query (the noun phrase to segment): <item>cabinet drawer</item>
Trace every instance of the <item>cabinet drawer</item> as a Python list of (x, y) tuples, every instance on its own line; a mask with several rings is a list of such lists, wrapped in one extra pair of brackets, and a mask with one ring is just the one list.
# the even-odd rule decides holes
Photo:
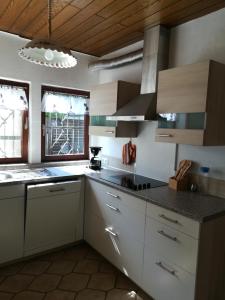
[(146, 223), (145, 238), (145, 244), (152, 249), (161, 256), (167, 258), (172, 262), (177, 265), (189, 272), (195, 274), (196, 272), (197, 261), (198, 249), (198, 240), (194, 239), (187, 235), (171, 228), (151, 218), (147, 217)]
[(112, 226), (106, 226), (103, 220), (98, 217), (92, 213), (86, 212), (85, 217), (85, 240), (94, 248), (99, 252), (115, 266), (121, 270), (126, 276), (128, 276), (138, 284), (141, 284), (141, 278), (143, 259), (143, 244), (136, 240), (133, 235), (131, 230), (130, 234), (123, 230), (117, 230)]
[(103, 202), (109, 201), (111, 203), (116, 205), (117, 204), (121, 204), (138, 211), (141, 213), (145, 214), (146, 208), (146, 202), (136, 197), (129, 194), (123, 192), (115, 188), (113, 188), (109, 186), (95, 181), (90, 179), (86, 181), (88, 189), (90, 189), (90, 193), (95, 196), (96, 200)]
[(75, 193), (80, 191), (81, 187), (81, 181), (77, 181), (61, 182), (40, 184), (30, 185), (27, 186), (27, 192), (29, 199), (33, 198), (42, 197), (50, 197), (48, 196), (54, 197), (57, 195), (68, 193)]
[(11, 185), (1, 186), (0, 189), (0, 200), (2, 199), (18, 197), (24, 197), (25, 193), (25, 188), (24, 184), (19, 184), (17, 185)]
[(106, 258), (110, 261), (112, 262), (116, 259), (113, 258), (114, 248), (113, 243), (111, 238), (108, 234), (107, 235), (105, 230), (106, 226), (102, 219), (91, 213), (87, 211), (85, 211), (84, 233), (84, 237), (87, 242), (95, 249), (99, 252)]
[(192, 237), (196, 239), (198, 239), (199, 235), (199, 229), (200, 225), (198, 222), (181, 215), (172, 211), (168, 210), (156, 205), (149, 203), (147, 203), (147, 216), (151, 217), (159, 222), (179, 231), (191, 236)]
[(89, 126), (89, 135), (105, 136), (108, 137), (116, 137), (116, 127), (97, 126)]
[(87, 210), (95, 214), (99, 217), (103, 219), (106, 226), (113, 226), (118, 230), (122, 228), (128, 232), (132, 232), (134, 237), (141, 242), (145, 241), (144, 240), (144, 232), (145, 218), (146, 202), (139, 199), (130, 195), (91, 180), (87, 182), (86, 191), (86, 201), (85, 205)]
[(204, 143), (204, 130), (192, 129), (165, 129), (159, 128), (157, 129), (156, 130), (156, 134), (155, 141), (158, 142), (176, 143), (183, 144), (199, 145), (203, 145)]
[(105, 230), (112, 242), (113, 250), (113, 258), (112, 263), (126, 275), (138, 284), (141, 284), (141, 277), (143, 265), (143, 250), (144, 244), (138, 240), (136, 235), (133, 232), (133, 227), (130, 231), (125, 228), (124, 223), (121, 227), (117, 226), (114, 226), (108, 229), (106, 226)]
[(177, 266), (166, 260), (162, 258), (151, 249), (152, 248), (145, 247), (144, 252), (144, 264), (143, 273), (142, 288), (148, 293), (156, 300), (169, 300), (167, 299), (176, 300), (194, 300), (195, 282), (195, 276), (183, 270)]

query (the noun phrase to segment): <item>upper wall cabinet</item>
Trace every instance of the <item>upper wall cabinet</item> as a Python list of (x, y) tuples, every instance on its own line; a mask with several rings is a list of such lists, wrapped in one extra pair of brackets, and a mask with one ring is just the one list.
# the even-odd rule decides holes
[(106, 120), (106, 116), (112, 115), (121, 107), (131, 100), (140, 93), (140, 86), (141, 85), (122, 81), (116, 81), (114, 82), (107, 83), (96, 86), (91, 90), (90, 95), (90, 107), (89, 111), (90, 115), (90, 121), (89, 134), (94, 135), (106, 136), (113, 137), (137, 137), (137, 128), (136, 123), (132, 122), (120, 122), (110, 121)]
[(122, 81), (113, 82), (102, 84), (96, 86), (91, 90), (90, 97), (90, 115), (98, 116), (100, 115), (105, 116), (114, 114), (117, 110), (119, 108), (124, 105), (128, 102), (133, 98), (139, 94), (140, 90), (140, 85), (138, 84), (130, 83)]
[(157, 110), (159, 117), (159, 123), (156, 135), (156, 141), (186, 144), (211, 146), (216, 145), (225, 145), (225, 136), (224, 132), (225, 128), (225, 65), (214, 61), (208, 61), (206, 62), (188, 65), (159, 72)]

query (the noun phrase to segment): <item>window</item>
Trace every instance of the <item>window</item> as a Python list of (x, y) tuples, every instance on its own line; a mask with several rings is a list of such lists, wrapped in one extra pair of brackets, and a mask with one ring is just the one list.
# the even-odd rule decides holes
[(88, 159), (88, 148), (89, 144), (88, 135), (89, 117), (88, 110), (89, 92), (52, 87), (42, 86), (42, 161), (71, 160), (84, 159)]
[(0, 80), (0, 163), (8, 163), (27, 162), (28, 150), (28, 107), (29, 85), (25, 83), (16, 82), (3, 80)]

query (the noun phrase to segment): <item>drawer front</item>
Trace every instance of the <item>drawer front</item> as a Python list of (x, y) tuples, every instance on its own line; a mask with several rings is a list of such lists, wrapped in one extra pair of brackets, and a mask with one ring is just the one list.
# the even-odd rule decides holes
[(132, 209), (139, 211), (141, 213), (145, 214), (146, 210), (146, 202), (129, 194), (122, 192), (121, 191), (106, 185), (100, 183), (93, 180), (87, 180), (87, 184), (91, 190), (91, 193), (94, 193), (99, 200), (103, 201), (101, 202), (109, 201), (110, 203), (119, 204), (119, 203), (123, 205), (128, 206)]
[(141, 279), (143, 264), (143, 254), (144, 244), (140, 240), (136, 239), (136, 235), (133, 234), (133, 230), (129, 231), (124, 229), (124, 227), (119, 228), (116, 226), (105, 229), (106, 233), (112, 241), (113, 248), (113, 258), (112, 263), (126, 275), (138, 284), (141, 284)]
[(68, 193), (75, 193), (80, 191), (81, 187), (81, 182), (82, 181), (78, 180), (77, 181), (61, 182), (40, 184), (30, 185), (27, 186), (27, 196), (30, 200), (32, 198), (43, 197), (54, 197), (57, 195)]
[(151, 248), (161, 256), (167, 258), (172, 262), (177, 265), (189, 272), (195, 274), (196, 272), (197, 261), (198, 249), (198, 240), (195, 239), (185, 234), (171, 228), (151, 218), (147, 217), (146, 223), (145, 238), (145, 245)]
[(89, 135), (105, 136), (108, 137), (116, 137), (116, 127), (97, 126), (89, 126)]
[(122, 228), (127, 232), (132, 232), (136, 239), (142, 242), (144, 241), (144, 232), (145, 218), (146, 202), (127, 194), (121, 192), (117, 190), (91, 180), (87, 182), (86, 193), (86, 200), (85, 204), (87, 210), (95, 214), (99, 217), (103, 219), (106, 226), (114, 226), (118, 231)]
[(141, 278), (143, 262), (143, 244), (138, 241), (134, 239), (132, 233), (128, 234), (122, 230), (117, 231), (113, 226), (106, 226), (102, 219), (91, 213), (86, 212), (85, 217), (85, 240), (94, 248), (99, 252), (115, 266), (121, 270), (126, 276), (128, 276), (138, 284), (141, 284)]
[(149, 203), (147, 203), (147, 216), (151, 217), (159, 222), (179, 231), (191, 236), (192, 237), (196, 239), (200, 238), (199, 237), (199, 229), (200, 225), (199, 222), (193, 220), (181, 215), (169, 210), (163, 208), (159, 206)]
[(106, 226), (101, 218), (98, 217), (92, 213), (85, 211), (84, 233), (84, 239), (95, 249), (111, 262), (113, 263), (115, 262), (113, 241), (110, 236), (111, 235), (106, 234), (105, 230)]
[(3, 199), (19, 197), (24, 197), (25, 193), (25, 185), (23, 184), (19, 184), (17, 185), (11, 185), (1, 186), (0, 189), (0, 200)]
[(143, 273), (142, 288), (156, 300), (194, 300), (195, 284), (195, 276), (185, 271), (162, 258), (151, 249), (152, 248), (145, 247), (144, 252), (144, 262)]
[(203, 145), (204, 143), (204, 130), (200, 130), (196, 129), (195, 130), (191, 129), (165, 129), (160, 128), (156, 129), (156, 134), (155, 141), (158, 142), (176, 143), (181, 144), (199, 145)]

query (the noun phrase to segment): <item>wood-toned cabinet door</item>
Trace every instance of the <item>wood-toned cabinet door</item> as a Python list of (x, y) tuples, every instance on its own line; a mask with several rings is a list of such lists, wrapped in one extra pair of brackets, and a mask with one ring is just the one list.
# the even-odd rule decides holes
[(117, 81), (115, 82), (107, 83), (99, 85), (95, 87), (91, 90), (90, 97), (90, 115), (110, 115), (116, 112), (117, 106), (118, 83)]
[(155, 141), (158, 142), (174, 143), (181, 144), (187, 144), (191, 145), (200, 146), (204, 145), (204, 130), (200, 130), (180, 129), (165, 129), (160, 128), (156, 129)]
[(157, 113), (175, 113), (182, 112), (180, 113), (202, 112), (206, 112), (207, 92), (208, 88), (209, 68), (210, 61), (206, 62), (183, 66), (159, 72), (157, 104)]
[(106, 116), (114, 114), (117, 110), (119, 108), (127, 103), (132, 100), (135, 96), (139, 95), (140, 89), (140, 84), (138, 84), (122, 81), (117, 81), (98, 85), (93, 88), (90, 93), (90, 116)]

